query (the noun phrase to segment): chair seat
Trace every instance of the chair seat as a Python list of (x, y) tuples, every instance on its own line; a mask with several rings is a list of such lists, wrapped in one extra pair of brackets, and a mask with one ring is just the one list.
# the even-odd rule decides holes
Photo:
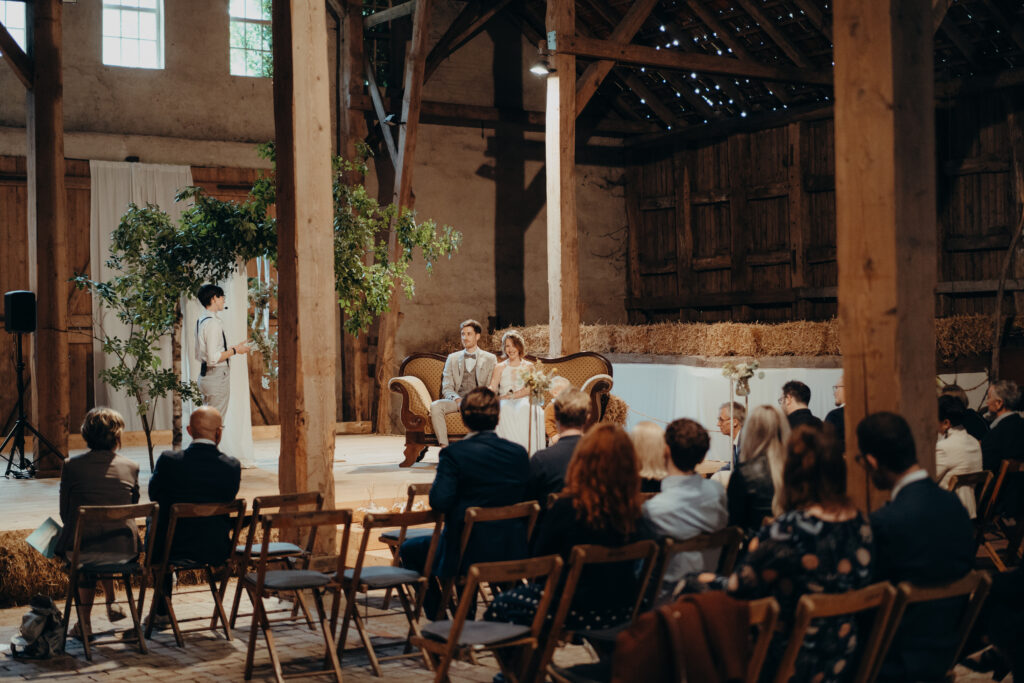
[[(466, 621), (459, 636), (458, 645), (490, 645), (530, 635), (530, 627), (509, 623), (485, 621)], [(451, 620), (445, 620), (432, 623), (422, 628), (422, 635), (431, 639), (443, 642), (447, 641), (451, 626)]]
[[(416, 582), (421, 579), (421, 575), (415, 571), (399, 567), (389, 566), (364, 566), (360, 573), (360, 582), (372, 588), (386, 588)], [(353, 575), (353, 569), (345, 569), (344, 573), (345, 579), (351, 579)]]
[(576, 630), (574, 633), (593, 642), (610, 643), (614, 643), (620, 633), (629, 627), (630, 623), (625, 623), (618, 626), (600, 629), (585, 629)]
[[(281, 542), (270, 542), (268, 550), (268, 556), (274, 556), (290, 554), (299, 554), (303, 553), (303, 549), (296, 545), (291, 543)], [(262, 552), (262, 544), (256, 542), (251, 549), (251, 555), (255, 558), (259, 556)], [(236, 545), (235, 551), (240, 554), (245, 552), (245, 544)]]
[[(433, 535), (433, 528), (417, 527), (419, 528), (408, 528), (406, 531), (405, 540)], [(391, 529), (382, 532), (379, 538), (384, 542), (392, 541), (397, 542), (400, 534), (400, 529)]]
[(86, 574), (112, 574), (135, 573), (141, 572), (141, 566), (137, 560), (137, 556), (119, 556), (107, 553), (80, 553), (79, 557), (78, 570)]
[[(264, 588), (271, 590), (297, 590), (324, 586), (330, 582), (330, 577), (320, 572), (309, 570), (275, 570), (265, 572)], [(257, 574), (250, 572), (245, 577), (247, 582), (255, 585), (257, 581)]]

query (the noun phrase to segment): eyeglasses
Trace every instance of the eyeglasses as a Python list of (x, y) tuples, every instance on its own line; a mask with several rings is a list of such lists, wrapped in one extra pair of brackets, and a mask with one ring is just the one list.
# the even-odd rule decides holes
[(844, 384), (837, 384), (832, 386), (833, 391), (838, 391), (836, 390), (844, 388)]
[(783, 396), (778, 399), (778, 405), (780, 406), (784, 406), (786, 398), (788, 397), (784, 396)]

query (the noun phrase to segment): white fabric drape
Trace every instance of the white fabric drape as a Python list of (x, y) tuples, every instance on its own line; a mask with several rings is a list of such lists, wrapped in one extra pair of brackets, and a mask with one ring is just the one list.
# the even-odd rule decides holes
[[(90, 161), (91, 193), (90, 251), (91, 277), (104, 282), (118, 274), (106, 266), (111, 234), (117, 227), (130, 202), (143, 206), (149, 203), (159, 206), (176, 223), (186, 207), (173, 201), (177, 190), (192, 184), (191, 167), (116, 162)], [(247, 364), (244, 356), (239, 356), (231, 362), (231, 391), (233, 399), (229, 405), (221, 447), (223, 451), (238, 458), (245, 467), (254, 465)], [(103, 355), (101, 343), (94, 343), (94, 369), (95, 405), (106, 405), (116, 409), (125, 417), (127, 431), (142, 430), (142, 425), (135, 400), (121, 392), (115, 392), (98, 378), (99, 372), (117, 362), (116, 357)], [(220, 284), (225, 290), (229, 310), (221, 315), (230, 344), (244, 340), (246, 332), (247, 288), (244, 272), (237, 271), (228, 281)], [(183, 376), (198, 379), (198, 363), (193, 360), (195, 325), (202, 308), (193, 297), (182, 301), (184, 320), (181, 348), (174, 350), (181, 355)], [(98, 322), (97, 337), (105, 333), (126, 339), (128, 330), (114, 315), (100, 308), (93, 297), (94, 320)], [(171, 401), (169, 397), (159, 401), (153, 423), (155, 430), (171, 429)], [(159, 355), (165, 368), (172, 366), (172, 353), (168, 336), (162, 342)], [(183, 423), (187, 424), (192, 407), (187, 401), (183, 407)], [(186, 446), (190, 439), (186, 431), (183, 436)]]

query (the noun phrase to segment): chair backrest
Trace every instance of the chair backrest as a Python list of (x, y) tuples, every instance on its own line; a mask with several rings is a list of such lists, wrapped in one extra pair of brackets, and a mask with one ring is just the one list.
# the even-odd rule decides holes
[[(237, 544), (245, 518), (246, 501), (242, 498), (226, 503), (176, 503), (172, 505), (163, 550), (162, 562), (166, 565), (169, 560), (172, 549), (172, 544), (179, 521), (183, 519), (194, 519), (220, 517), (227, 516), (233, 519), (233, 527), (229, 547), (233, 550)], [(147, 564), (151, 560), (147, 556)]]
[(465, 522), (460, 543), (459, 562), (457, 566), (461, 567), (474, 527), (477, 523), (483, 523), (521, 519), (526, 520), (526, 537), (527, 541), (531, 538), (540, 510), (539, 504), (535, 501), (525, 501), (513, 505), (497, 507), (469, 507), (465, 513)]
[(568, 568), (568, 572), (561, 599), (552, 624), (552, 630), (561, 629), (570, 610), (581, 575), (586, 565), (632, 562), (642, 562), (638, 574), (640, 578), (629, 621), (634, 620), (644, 599), (646, 590), (651, 578), (658, 553), (658, 545), (653, 541), (640, 541), (627, 545), (616, 547), (593, 545), (578, 545), (573, 548)]
[(961, 597), (966, 599), (956, 633), (957, 643), (956, 648), (945, 652), (945, 665), (949, 680), (953, 680), (953, 669), (960, 658), (960, 654), (992, 584), (991, 578), (986, 572), (972, 571), (960, 579), (946, 584), (935, 586), (920, 586), (907, 582), (901, 582), (897, 587), (897, 595), (890, 620), (872, 672), (871, 680), (875, 679), (880, 671), (885, 658), (894, 640), (907, 608), (913, 604)]
[(414, 510), (415, 499), (419, 496), (429, 495), (432, 486), (432, 483), (416, 483), (408, 485), (406, 503), (403, 511), (407, 513), (415, 511)]
[[(351, 530), (353, 515), (350, 509), (332, 510), (296, 511), (288, 511), (262, 516), (261, 523), (263, 538), (270, 539), (272, 529), (298, 532), (304, 529), (308, 529), (305, 551), (306, 562), (300, 567), (304, 569), (308, 566), (308, 560), (313, 554), (318, 528), (326, 526), (336, 531), (338, 526), (343, 526), (342, 544), (338, 561), (338, 571), (343, 571)], [(257, 568), (257, 593), (261, 592), (270, 555), (269, 553), (270, 543), (264, 543), (261, 547)]]
[(404, 541), (406, 533), (408, 527), (433, 524), (434, 528), (431, 539), (422, 576), (428, 580), (431, 575), (435, 556), (445, 516), (439, 512), (431, 510), (424, 511), (380, 514), (374, 513), (366, 514), (362, 522), (363, 533), (356, 561), (353, 570), (353, 581), (358, 583), (371, 535), (372, 529), (400, 527), (398, 542), (399, 547)]
[(948, 484), (948, 490), (955, 493), (961, 487), (971, 487), (979, 512), (986, 501), (985, 496), (994, 477), (992, 472), (988, 471), (982, 471), (970, 473), (952, 475)]
[(880, 582), (858, 590), (831, 594), (825, 593), (805, 594), (799, 600), (790, 635), (774, 679), (776, 683), (787, 683), (793, 675), (796, 660), (813, 619), (850, 615), (873, 609), (876, 611), (868, 637), (857, 639), (865, 645), (860, 653), (858, 669), (851, 683), (865, 683), (870, 680), (870, 675), (882, 644), (895, 600), (896, 589), (887, 582)]
[(739, 527), (727, 527), (716, 532), (703, 534), (684, 541), (678, 541), (668, 538), (662, 540), (662, 551), (660, 565), (655, 586), (660, 588), (671, 562), (680, 552), (698, 552), (717, 548), (721, 548), (716, 574), (727, 576), (731, 574), (735, 565), (743, 538), (743, 530)]
[(144, 547), (151, 547), (151, 542), (156, 529), (156, 523), (159, 507), (157, 503), (109, 506), (83, 506), (79, 507), (70, 562), (73, 570), (78, 567), (82, 541), (85, 531), (94, 525), (134, 521), (140, 519), (149, 518), (150, 522), (147, 526), (146, 539)]
[(769, 597), (748, 602), (749, 624), (754, 632), (750, 658), (748, 662), (746, 677), (746, 683), (757, 683), (759, 679), (778, 620), (780, 611), (780, 606), (775, 598)]
[[(1008, 474), (1024, 472), (1024, 461), (1007, 459), (1002, 461), (999, 473), (996, 477), (995, 483), (991, 489), (991, 493), (985, 505), (983, 519), (987, 522), (991, 520), (995, 512), (998, 508), (999, 499), (1003, 492)], [(979, 507), (979, 518), (981, 516)]]
[(261, 517), (269, 513), (287, 510), (302, 510), (306, 509), (321, 510), (323, 506), (323, 495), (316, 491), (260, 496), (254, 498), (251, 519), (246, 535), (245, 554), (247, 559), (256, 540), (257, 533), (261, 525)]

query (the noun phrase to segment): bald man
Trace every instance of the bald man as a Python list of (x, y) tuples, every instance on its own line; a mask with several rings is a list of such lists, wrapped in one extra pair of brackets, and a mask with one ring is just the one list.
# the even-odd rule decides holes
[[(208, 503), (233, 501), (239, 491), (241, 466), (238, 460), (219, 451), (218, 446), (222, 433), (221, 415), (214, 407), (204, 406), (192, 412), (187, 430), (194, 440), (185, 451), (165, 451), (159, 457), (149, 484), (149, 498), (160, 505), (159, 517), (154, 543), (155, 559), (161, 559), (164, 546), (171, 506), (176, 503)], [(230, 550), (231, 522), (227, 517), (204, 519), (181, 520), (177, 526), (171, 548), (171, 559), (189, 559), (212, 564), (223, 564)], [(166, 605), (158, 604), (158, 615), (166, 614)], [(170, 596), (170, 585), (164, 586)]]

